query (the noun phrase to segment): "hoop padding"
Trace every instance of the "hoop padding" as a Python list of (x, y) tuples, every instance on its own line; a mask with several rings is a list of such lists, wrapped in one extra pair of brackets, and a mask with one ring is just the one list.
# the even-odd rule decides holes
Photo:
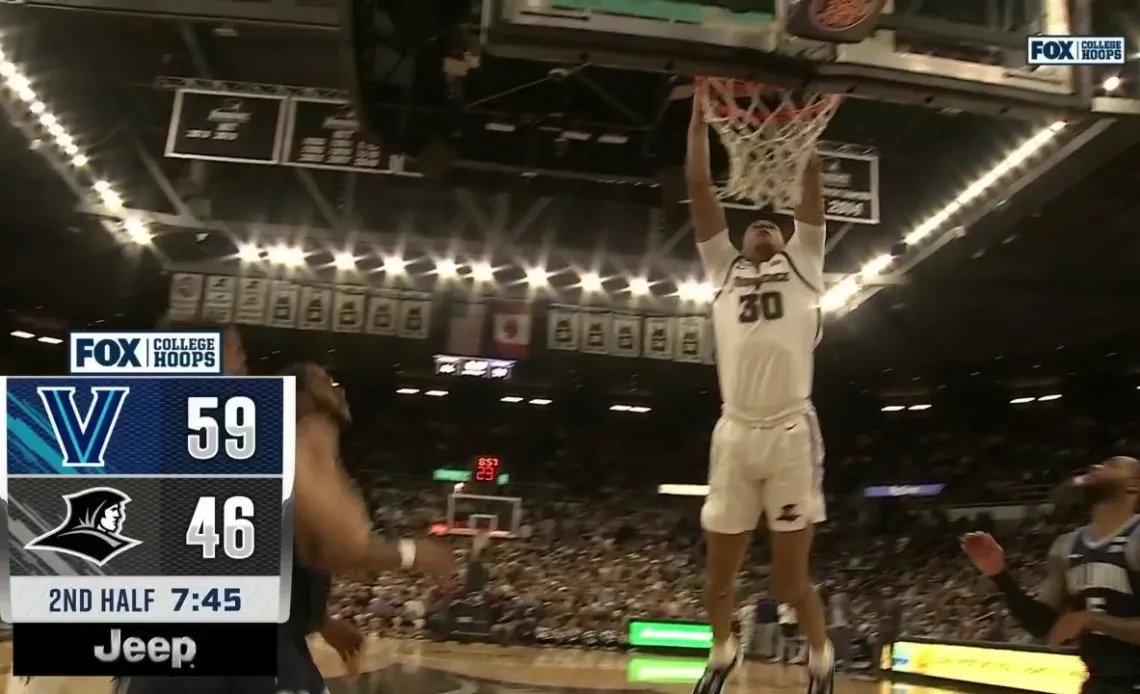
[(809, 93), (799, 94), (780, 88), (733, 79), (717, 78), (698, 78), (694, 95), (700, 100), (706, 122), (716, 131), (728, 154), (729, 180), (721, 193), (729, 197), (749, 199), (760, 205), (770, 205), (777, 210), (789, 210), (798, 205), (804, 168), (818, 141), (842, 100), (840, 95)]

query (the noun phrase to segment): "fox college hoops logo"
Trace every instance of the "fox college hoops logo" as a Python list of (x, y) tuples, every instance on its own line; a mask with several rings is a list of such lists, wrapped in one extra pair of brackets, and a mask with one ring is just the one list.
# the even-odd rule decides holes
[(97, 487), (62, 496), (67, 508), (67, 514), (63, 522), (56, 528), (28, 543), (24, 549), (47, 551), (70, 555), (81, 558), (97, 566), (102, 566), (116, 556), (142, 543), (141, 541), (123, 535), (122, 530), (125, 517), (125, 505), (131, 501), (129, 496), (118, 490), (108, 487)]

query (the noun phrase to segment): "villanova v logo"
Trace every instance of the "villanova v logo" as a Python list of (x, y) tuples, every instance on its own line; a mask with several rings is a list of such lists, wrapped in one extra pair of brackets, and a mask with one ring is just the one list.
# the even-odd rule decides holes
[(104, 467), (103, 456), (129, 390), (129, 387), (92, 387), (90, 403), (85, 414), (81, 415), (75, 399), (76, 388), (71, 386), (62, 387), (44, 386), (37, 389), (44, 404), (62, 454), (62, 467)]

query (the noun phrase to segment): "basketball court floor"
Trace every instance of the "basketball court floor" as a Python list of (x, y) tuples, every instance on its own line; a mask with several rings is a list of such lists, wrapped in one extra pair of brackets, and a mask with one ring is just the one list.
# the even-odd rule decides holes
[[(318, 639), (313, 642), (314, 655), (327, 679), (330, 694), (569, 694), (655, 692), (662, 694), (688, 694), (703, 667), (703, 661), (642, 654), (381, 640), (369, 640), (359, 660), (359, 673), (348, 673), (335, 652)], [(729, 694), (760, 691), (770, 694), (801, 694), (807, 684), (801, 668), (748, 662), (729, 687)], [(841, 675), (836, 684), (836, 694), (951, 694), (947, 691), (867, 681)], [(40, 683), (31, 694), (107, 694), (110, 690), (107, 678), (69, 678)], [(8, 677), (0, 679), (0, 694), (24, 694), (23, 683)], [(0, 644), (0, 668), (10, 668), (10, 644)]]

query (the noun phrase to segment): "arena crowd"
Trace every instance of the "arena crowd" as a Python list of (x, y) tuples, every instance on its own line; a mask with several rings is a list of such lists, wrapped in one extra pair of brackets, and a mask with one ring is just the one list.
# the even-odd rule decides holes
[[(413, 637), (433, 637), (433, 622), (460, 600), (488, 602), (502, 638), (593, 647), (621, 647), (631, 619), (702, 620), (703, 560), (698, 522), (700, 498), (657, 495), (657, 482), (701, 482), (712, 420), (664, 426), (658, 419), (612, 416), (577, 422), (522, 407), (509, 419), (484, 411), (431, 417), (422, 410), (439, 404), (409, 402), (377, 414), (366, 426), (357, 425), (346, 443), (346, 458), (373, 505), (377, 528), (392, 534), (419, 532), (444, 520), (450, 486), (428, 481), (428, 467), (464, 466), (471, 457), (491, 450), (525, 464), (526, 483), (514, 485), (509, 493), (524, 498), (520, 538), (493, 541), (480, 555), (479, 576), (441, 586), (418, 575), (394, 575), (336, 586), (333, 610), (369, 631)], [(1029, 641), (1007, 617), (995, 593), (964, 560), (957, 542), (966, 530), (986, 528), (1002, 541), (1022, 585), (1036, 585), (1044, 575), (1042, 562), (1050, 542), (1073, 523), (1072, 513), (1046, 507), (1051, 488), (1113, 447), (1127, 445), (1129, 421), (1108, 415), (1076, 415), (1059, 403), (984, 422), (947, 418), (946, 413), (878, 418), (878, 426), (860, 427), (851, 437), (829, 436), (826, 481), (830, 519), (819, 529), (814, 574), (826, 595), (844, 603), (841, 617), (856, 639), (873, 641), (885, 632), (987, 641)], [(764, 600), (768, 564), (764, 539), (758, 536), (740, 584), (742, 600), (751, 605)], [(932, 499), (864, 500), (861, 489), (872, 483), (896, 484), (945, 483), (944, 493)], [(1022, 518), (997, 520), (980, 508), (1014, 500), (1033, 510)], [(466, 557), (473, 551), (471, 537), (452, 537), (457, 553)]]

